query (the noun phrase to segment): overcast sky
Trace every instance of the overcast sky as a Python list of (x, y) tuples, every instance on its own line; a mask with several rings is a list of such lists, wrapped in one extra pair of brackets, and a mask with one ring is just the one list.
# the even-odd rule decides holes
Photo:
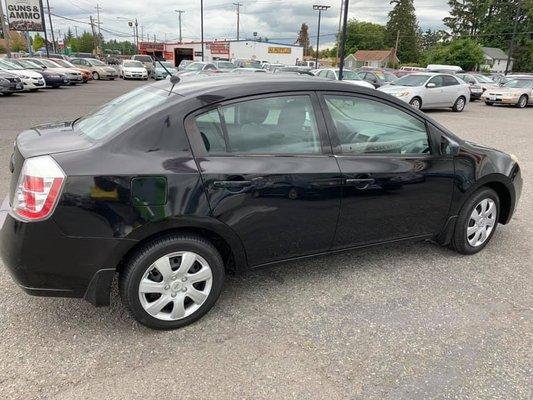
[[(137, 18), (139, 22), (139, 37), (144, 32), (144, 39), (148, 33), (152, 41), (154, 33), (158, 41), (166, 39), (170, 41), (178, 39), (178, 16), (174, 9), (180, 9), (186, 11), (182, 16), (182, 29), (184, 40), (200, 40), (200, 0), (99, 0), (102, 29), (115, 32), (102, 32), (106, 39), (115, 38), (120, 40), (121, 33), (127, 41), (132, 39), (132, 30), (128, 26), (127, 18), (132, 19)], [(242, 4), (240, 21), (241, 39), (251, 37), (254, 32), (273, 41), (294, 42), (301, 24), (305, 22), (309, 25), (311, 40), (316, 40), (317, 12), (312, 9), (312, 4), (317, 4), (317, 0), (239, 0)], [(238, 0), (204, 0), (204, 34), (206, 39), (231, 39), (236, 37), (236, 7), (232, 3)], [(79, 33), (91, 29), (88, 23), (90, 14), (96, 18), (96, 2), (89, 0), (49, 0), (52, 13), (80, 21), (74, 22), (52, 16), (55, 33), (60, 29), (62, 33), (69, 27), (77, 25)], [(350, 0), (349, 17), (371, 22), (386, 23), (388, 12), (392, 7), (387, 0), (376, 0), (372, 1)], [(447, 0), (415, 0), (416, 13), (422, 29), (443, 27), (442, 19), (448, 15)], [(339, 24), (340, 0), (318, 2), (332, 7), (322, 14), (321, 41), (325, 46), (332, 43)]]

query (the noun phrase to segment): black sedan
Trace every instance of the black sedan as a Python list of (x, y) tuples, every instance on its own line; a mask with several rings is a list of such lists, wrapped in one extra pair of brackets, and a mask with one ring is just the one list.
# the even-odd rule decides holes
[(121, 299), (136, 320), (150, 327), (160, 329), (178, 328), (197, 320), (213, 306), (221, 292), (226, 272), (236, 273), (292, 259), (403, 240), (434, 240), (463, 254), (476, 254), (488, 244), (498, 225), (510, 222), (522, 190), (521, 172), (515, 156), (463, 141), (431, 118), (387, 94), (353, 85), (301, 76), (258, 74), (254, 77), (221, 75), (175, 83), (179, 78), (143, 86), (108, 103), (91, 114), (71, 122), (39, 126), (18, 134), (11, 162), (11, 190), (2, 207), (0, 250), (5, 263), (16, 280), (30, 295), (82, 297), (96, 305), (108, 305), (113, 277), (118, 274)]
[(0, 70), (0, 94), (5, 96), (9, 96), (14, 93), (23, 91), (23, 83), (19, 77), (6, 71)]
[(43, 76), (47, 88), (55, 88), (59, 87), (63, 85), (69, 85), (70, 81), (66, 75), (52, 70), (47, 70), (41, 66), (34, 63), (28, 60), (22, 59), (11, 59), (10, 61), (26, 69), (30, 70), (34, 70)]

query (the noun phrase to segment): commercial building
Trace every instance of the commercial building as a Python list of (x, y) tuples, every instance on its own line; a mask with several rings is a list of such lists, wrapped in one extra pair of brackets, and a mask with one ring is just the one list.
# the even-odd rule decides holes
[[(288, 65), (296, 65), (297, 61), (303, 60), (303, 47), (295, 45), (285, 44), (261, 40), (228, 40), (218, 41), (212, 41), (204, 42), (204, 61), (225, 60), (233, 60), (237, 59), (248, 60), (257, 60), (262, 62), (277, 63)], [(183, 60), (189, 60), (202, 61), (202, 49), (201, 42), (188, 42), (184, 43), (140, 43), (140, 53), (161, 56), (177, 65)]]

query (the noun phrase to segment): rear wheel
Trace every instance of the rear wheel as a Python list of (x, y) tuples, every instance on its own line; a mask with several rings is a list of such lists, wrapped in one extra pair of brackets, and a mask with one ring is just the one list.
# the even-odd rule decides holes
[(120, 294), (124, 304), (134, 318), (142, 324), (155, 329), (173, 329), (185, 326), (199, 319), (211, 309), (220, 295), (225, 275), (223, 261), (215, 247), (202, 237), (193, 235), (170, 235), (155, 240), (142, 247), (128, 262), (119, 279)]
[(472, 195), (467, 201), (463, 207), (457, 219), (454, 234), (451, 245), (453, 249), (462, 254), (474, 254), (480, 251), (487, 245), (495, 231), (498, 222), (499, 212), (499, 198), (494, 190), (487, 188), (481, 188)]
[(455, 101), (455, 102), (452, 108), (453, 111), (456, 112), (462, 112), (464, 109), (466, 104), (466, 100), (465, 97), (461, 96)]
[(515, 105), (519, 108), (525, 108), (527, 106), (528, 102), (528, 96), (526, 95), (522, 95), (519, 99), (517, 104)]
[(409, 102), (409, 103), (413, 108), (417, 109), (421, 109), (422, 102), (420, 98), (416, 97)]

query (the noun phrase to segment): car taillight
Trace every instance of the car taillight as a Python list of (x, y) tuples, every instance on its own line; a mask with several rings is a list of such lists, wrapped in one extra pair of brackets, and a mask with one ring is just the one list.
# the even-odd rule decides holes
[(13, 212), (22, 218), (29, 221), (37, 221), (45, 219), (51, 215), (57, 203), (65, 177), (64, 173), (52, 157), (48, 156), (40, 156), (26, 159), (20, 173), (12, 204)]

